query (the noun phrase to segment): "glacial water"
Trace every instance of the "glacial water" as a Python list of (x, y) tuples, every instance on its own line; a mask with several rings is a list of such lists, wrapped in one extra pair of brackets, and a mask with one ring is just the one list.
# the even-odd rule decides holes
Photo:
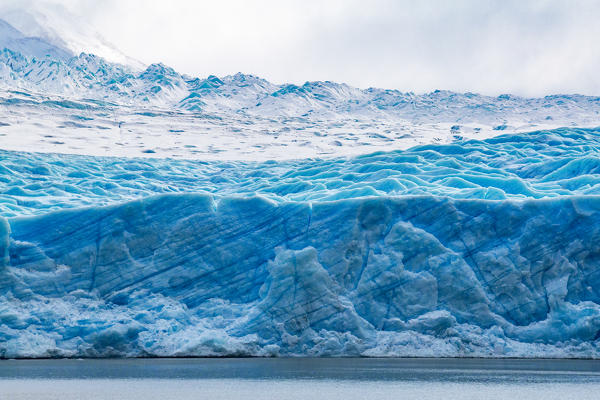
[(592, 360), (454, 359), (313, 359), (169, 359), (63, 360), (9, 360), (0, 362), (0, 398), (15, 400), (127, 399), (131, 400), (174, 399), (313, 399), (447, 399), (501, 399), (586, 400), (596, 399), (600, 390), (600, 362)]

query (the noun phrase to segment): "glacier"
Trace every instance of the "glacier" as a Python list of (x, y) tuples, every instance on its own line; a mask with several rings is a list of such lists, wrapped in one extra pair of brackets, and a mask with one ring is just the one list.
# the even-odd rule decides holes
[(83, 357), (264, 356), (571, 357), (600, 358), (600, 133), (600, 97), (570, 94), (528, 98), (505, 94), (494, 96), (438, 90), (422, 94), (375, 88), (361, 89), (330, 81), (275, 84), (254, 75), (192, 77), (161, 63), (144, 65), (122, 54), (89, 27), (73, 20), (58, 7), (38, 9), (29, 1), (29, 11), (3, 9), (0, 21), (0, 358)]
[(371, 356), (600, 357), (600, 129), (565, 128), (445, 144), (433, 144), (354, 157), (257, 162), (124, 158), (0, 151), (0, 357), (301, 356)]

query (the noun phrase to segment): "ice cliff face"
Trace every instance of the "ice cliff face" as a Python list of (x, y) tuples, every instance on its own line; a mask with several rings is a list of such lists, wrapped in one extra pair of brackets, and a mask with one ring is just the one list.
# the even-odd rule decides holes
[(600, 197), (596, 196), (599, 131), (563, 129), (466, 143), (462, 146), (426, 146), (403, 152), (379, 153), (358, 158), (288, 162), (240, 163), (110, 159), (52, 155), (2, 154), (2, 216), (0, 225), (0, 353), (3, 357), (80, 356), (291, 355), (600, 357)]

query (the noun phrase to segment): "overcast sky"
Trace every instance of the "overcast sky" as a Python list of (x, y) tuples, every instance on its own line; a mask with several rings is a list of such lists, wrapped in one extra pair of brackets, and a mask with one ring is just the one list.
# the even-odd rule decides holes
[(105, 37), (127, 54), (146, 63), (161, 61), (182, 72), (202, 77), (212, 74), (225, 75), (240, 71), (255, 74), (277, 83), (289, 82), (300, 83), (309, 80), (332, 80), (360, 87), (374, 86), (419, 92), (441, 89), (497, 94), (510, 92), (525, 95), (543, 95), (551, 93), (569, 93), (600, 94), (600, 1), (594, 0), (539, 0), (406, 0), (250, 0), (62, 0), (75, 13), (84, 15)]

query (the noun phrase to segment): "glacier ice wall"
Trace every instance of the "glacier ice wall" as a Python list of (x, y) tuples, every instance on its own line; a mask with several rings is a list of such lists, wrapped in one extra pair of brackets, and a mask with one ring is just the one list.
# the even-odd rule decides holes
[[(593, 195), (597, 164), (596, 131), (564, 130), (498, 138), (461, 149), (446, 146), (419, 148), (406, 152), (381, 153), (358, 159), (256, 164), (187, 164), (187, 182), (173, 181), (173, 187), (158, 186), (163, 173), (180, 171), (180, 162), (166, 161), (133, 170), (137, 180), (105, 173), (134, 161), (43, 156), (45, 163), (23, 157), (19, 176), (3, 173), (2, 183), (20, 181), (4, 191), (3, 198), (13, 200), (0, 219), (0, 357), (94, 356), (291, 355), (600, 357), (600, 196)], [(389, 176), (418, 183), (421, 193), (386, 190)], [(275, 190), (268, 173), (278, 176), (272, 182), (295, 178), (288, 194)], [(214, 177), (212, 193), (191, 193), (190, 187), (205, 185)], [(469, 176), (478, 183), (479, 191), (468, 185), (446, 185)], [(18, 155), (6, 153), (4, 169), (16, 168)], [(35, 180), (47, 198), (26, 195)], [(493, 184), (499, 199), (485, 198)], [(59, 185), (61, 175), (76, 180)], [(352, 181), (352, 192), (341, 184)]]

